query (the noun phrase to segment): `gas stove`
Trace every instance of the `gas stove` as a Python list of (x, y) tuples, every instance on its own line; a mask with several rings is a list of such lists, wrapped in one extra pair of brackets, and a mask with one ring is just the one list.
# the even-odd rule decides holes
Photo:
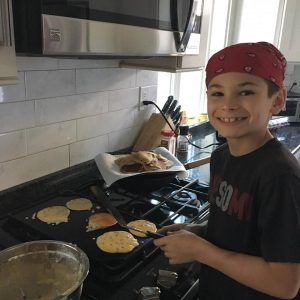
[[(205, 221), (208, 217), (209, 205), (207, 197), (208, 186), (190, 178), (183, 180), (175, 179), (169, 184), (159, 189), (146, 193), (133, 192), (117, 184), (107, 188), (94, 162), (91, 161), (53, 174), (0, 193), (0, 250), (25, 241), (48, 239), (61, 240), (76, 244), (87, 253), (90, 260), (90, 272), (84, 284), (83, 293), (83, 299), (151, 299), (183, 299), (196, 299), (198, 279), (200, 267), (197, 263), (178, 265), (169, 265), (168, 261), (160, 250), (154, 246), (152, 238), (139, 238), (139, 246), (128, 254), (111, 254), (103, 252), (96, 246), (95, 239), (104, 232), (112, 230), (122, 230), (118, 224), (109, 228), (86, 232), (86, 225), (88, 216), (95, 212), (100, 212), (104, 210), (89, 188), (95, 184), (107, 193), (111, 202), (120, 212), (127, 222), (138, 219), (145, 219), (155, 223), (158, 228), (166, 225), (178, 223), (199, 223)], [(46, 224), (32, 217), (37, 210), (54, 205), (64, 205), (67, 201), (79, 197), (89, 198), (93, 203), (93, 211), (72, 212), (68, 223), (53, 225)]]

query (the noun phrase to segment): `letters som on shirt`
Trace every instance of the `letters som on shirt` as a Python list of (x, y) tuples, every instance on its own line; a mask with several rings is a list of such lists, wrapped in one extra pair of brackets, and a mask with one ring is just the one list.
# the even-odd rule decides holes
[(250, 216), (250, 210), (251, 204), (253, 199), (249, 193), (245, 192), (240, 192), (238, 188), (234, 187), (226, 181), (217, 176), (214, 176), (211, 187), (211, 191), (210, 202), (215, 204), (222, 212), (226, 213), (231, 216), (236, 218), (241, 221), (247, 221)]

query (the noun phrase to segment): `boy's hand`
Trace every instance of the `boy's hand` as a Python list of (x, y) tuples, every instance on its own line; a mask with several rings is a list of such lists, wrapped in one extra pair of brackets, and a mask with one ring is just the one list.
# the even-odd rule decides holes
[(177, 264), (186, 263), (198, 260), (199, 252), (199, 246), (202, 251), (206, 252), (205, 247), (208, 243), (204, 240), (196, 235), (188, 231), (184, 230), (180, 230), (178, 231), (168, 232), (168, 235), (162, 238), (154, 240), (154, 244), (158, 247), (160, 247), (163, 252), (168, 259), (170, 264)]
[(193, 233), (197, 235), (202, 236), (206, 229), (206, 226), (207, 222), (204, 222), (200, 224), (190, 224), (186, 223), (180, 224), (174, 224), (162, 227), (162, 228), (158, 230), (158, 234), (159, 233), (166, 235), (169, 233), (174, 232), (181, 230), (185, 230)]

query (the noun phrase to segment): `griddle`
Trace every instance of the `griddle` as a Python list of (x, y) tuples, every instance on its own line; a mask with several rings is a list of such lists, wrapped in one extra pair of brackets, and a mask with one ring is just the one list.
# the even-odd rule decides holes
[[(79, 195), (73, 194), (66, 196), (56, 196), (44, 202), (25, 209), (17, 213), (10, 215), (8, 220), (4, 226), (9, 230), (14, 230), (11, 228), (17, 228), (22, 231), (19, 235), (24, 239), (24, 232), (28, 233), (25, 239), (37, 240), (42, 239), (60, 240), (76, 244), (87, 254), (90, 260), (91, 272), (98, 278), (109, 282), (122, 280), (137, 268), (155, 252), (159, 251), (153, 244), (153, 238), (142, 238), (136, 237), (139, 242), (139, 246), (129, 253), (123, 254), (113, 254), (102, 251), (96, 246), (96, 238), (107, 231), (124, 230), (121, 226), (117, 224), (110, 227), (89, 232), (85, 232), (89, 216), (98, 212), (106, 212), (95, 200), (92, 196)], [(61, 223), (57, 225), (47, 224), (36, 218), (32, 218), (35, 212), (47, 207), (57, 205), (65, 205), (69, 200), (80, 197), (84, 197), (90, 199), (94, 205), (91, 211), (71, 211), (69, 217), (68, 223)], [(136, 219), (129, 215), (123, 214), (124, 219), (128, 222)]]

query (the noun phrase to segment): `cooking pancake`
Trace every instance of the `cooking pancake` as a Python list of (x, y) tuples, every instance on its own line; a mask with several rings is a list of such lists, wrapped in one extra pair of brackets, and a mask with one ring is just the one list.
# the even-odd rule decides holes
[[(156, 225), (153, 223), (149, 221), (141, 219), (142, 220), (137, 220), (129, 222), (127, 225), (130, 227), (132, 227), (143, 231), (156, 232), (157, 230)], [(130, 232), (134, 235), (140, 237), (146, 237), (146, 235), (140, 232), (136, 231), (130, 229)]]
[(76, 198), (71, 200), (66, 203), (66, 207), (71, 210), (80, 211), (89, 210), (91, 209), (93, 205), (91, 201), (89, 199), (83, 198)]
[(48, 224), (56, 224), (56, 225), (64, 222), (68, 222), (68, 218), (70, 213), (70, 210), (64, 206), (50, 206), (52, 207), (47, 207), (37, 212), (36, 217), (40, 220)]
[(88, 231), (93, 231), (99, 229), (104, 228), (115, 225), (117, 222), (117, 220), (109, 213), (98, 213), (91, 215), (88, 220), (87, 232)]
[(137, 240), (131, 233), (124, 231), (109, 231), (111, 232), (107, 232), (100, 236), (96, 239), (96, 243), (97, 245), (102, 251), (110, 253), (126, 253), (131, 252), (134, 248), (138, 246), (139, 244)]

